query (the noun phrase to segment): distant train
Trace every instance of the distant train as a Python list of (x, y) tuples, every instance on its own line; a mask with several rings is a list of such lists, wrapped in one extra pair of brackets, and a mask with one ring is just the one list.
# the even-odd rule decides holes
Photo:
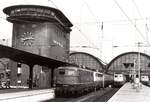
[(78, 96), (82, 96), (80, 95), (86, 94), (95, 90), (97, 90), (101, 88), (105, 87), (111, 84), (112, 84), (113, 80), (113, 76), (111, 75), (107, 75), (97, 71), (95, 71), (88, 69), (78, 67), (74, 66), (63, 66), (65, 67), (60, 67), (55, 70), (56, 79), (55, 82), (56, 87), (55, 92), (56, 97), (59, 96), (69, 97), (74, 96), (72, 97)]
[(114, 81), (113, 86), (116, 87), (120, 87), (124, 85), (126, 81), (126, 79), (125, 75), (124, 75), (121, 73), (115, 73), (114, 76)]
[(146, 85), (150, 85), (150, 83), (149, 76), (147, 75), (141, 75), (141, 83)]

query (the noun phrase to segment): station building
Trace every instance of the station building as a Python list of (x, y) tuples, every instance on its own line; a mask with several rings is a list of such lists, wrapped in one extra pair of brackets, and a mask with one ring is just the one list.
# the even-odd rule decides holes
[(88, 53), (82, 52), (74, 52), (70, 53), (70, 63), (74, 63), (75, 64), (86, 68), (87, 66), (87, 68), (96, 70), (102, 72), (104, 72), (105, 69), (104, 64), (100, 59)]
[[(41, 56), (53, 59), (64, 62), (68, 62), (69, 57), (70, 35), (72, 24), (67, 18), (60, 10), (53, 8), (44, 6), (34, 5), (14, 5), (16, 6), (12, 6), (4, 8), (3, 12), (7, 15), (7, 20), (12, 23), (13, 23), (13, 26), (12, 47), (21, 50), (35, 54)], [(11, 84), (15, 86), (19, 85), (22, 86), (27, 86), (28, 82), (29, 74), (29, 66), (25, 64), (18, 62), (12, 61), (8, 64), (10, 64), (11, 76)], [(51, 87), (51, 83), (52, 81), (51, 77), (52, 72), (51, 68), (44, 66), (35, 65), (33, 68), (33, 77), (34, 87), (41, 87), (39, 88)]]
[(127, 78), (131, 77), (134, 74), (138, 74), (140, 68), (140, 74), (142, 75), (146, 75), (150, 76), (150, 56), (146, 54), (137, 52), (127, 52), (122, 54), (121, 54), (114, 58), (107, 66), (107, 72), (112, 74), (117, 73), (122, 73), (127, 76)]

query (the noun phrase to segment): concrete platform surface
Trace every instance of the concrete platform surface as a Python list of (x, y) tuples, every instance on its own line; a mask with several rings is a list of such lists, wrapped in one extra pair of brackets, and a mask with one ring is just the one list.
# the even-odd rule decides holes
[(13, 89), (6, 89), (8, 90), (4, 89), (6, 90), (0, 90), (0, 102), (39, 102), (47, 100), (54, 98), (54, 89), (43, 89), (33, 90), (29, 90)]
[(143, 85), (142, 86), (138, 91), (134, 88), (133, 88), (131, 83), (126, 83), (124, 86), (119, 89), (120, 90), (116, 92), (107, 102), (150, 102), (150, 87)]

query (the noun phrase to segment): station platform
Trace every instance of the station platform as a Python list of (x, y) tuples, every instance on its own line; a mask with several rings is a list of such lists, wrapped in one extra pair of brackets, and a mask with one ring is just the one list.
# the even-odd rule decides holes
[(133, 88), (131, 83), (127, 83), (119, 89), (107, 102), (150, 102), (150, 87), (143, 85), (142, 86), (139, 90), (138, 92), (137, 90)]
[(40, 102), (52, 99), (53, 97), (54, 99), (54, 89), (38, 89), (34, 90), (24, 89), (2, 89), (4, 90), (0, 90), (0, 102)]

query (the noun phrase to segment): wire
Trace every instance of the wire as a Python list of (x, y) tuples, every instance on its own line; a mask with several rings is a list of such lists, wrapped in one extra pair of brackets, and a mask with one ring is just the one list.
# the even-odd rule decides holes
[[(74, 25), (75, 27), (76, 28), (77, 28), (79, 32), (83, 35), (90, 44), (92, 44), (92, 46), (95, 46), (94, 43), (91, 42), (88, 38), (78, 27)], [(18, 19), (14, 18), (16, 19), (11, 18), (11, 20), (16, 20), (21, 22), (32, 23), (37, 23), (37, 22), (26, 20), (20, 19)], [(6, 21), (6, 19), (2, 17), (0, 17), (2, 19)], [(58, 8), (54, 2), (53, 3), (55, 6), (56, 7)], [(52, 0), (48, 0), (50, 1)], [(53, 22), (53, 24), (54, 24), (54, 23)]]
[(149, 41), (146, 40), (142, 33), (133, 22), (128, 16), (126, 13), (119, 4), (116, 0), (114, 0), (115, 3), (126, 17), (128, 20), (128, 22), (129, 20), (131, 24), (135, 27), (137, 31), (146, 42), (150, 45)]
[[(101, 42), (99, 42), (99, 44), (98, 44), (101, 49), (100, 51), (100, 57), (101, 57), (101, 53), (102, 53), (102, 46), (103, 44), (102, 44), (103, 43), (103, 22), (100, 22), (97, 20), (97, 18), (93, 12), (90, 6), (89, 5), (85, 0), (82, 0), (84, 2), (84, 4), (86, 4), (87, 7), (89, 12), (91, 13), (92, 16), (93, 16), (96, 22), (97, 27), (100, 28), (101, 31), (102, 31), (102, 33), (100, 33), (101, 34), (100, 40), (99, 41), (101, 41)], [(101, 24), (101, 27), (99, 26)], [(100, 44), (100, 45), (99, 44)]]
[(138, 10), (138, 6), (137, 6), (135, 1), (133, 0), (132, 1), (135, 6), (140, 17), (142, 18), (142, 16), (139, 9)]
[[(105, 23), (106, 25), (106, 23), (110, 24), (111, 23), (124, 22), (130, 22), (127, 20), (110, 20), (108, 21), (104, 21), (103, 24)], [(99, 24), (103, 22), (81, 22), (83, 23), (77, 22), (72, 23), (78, 25), (83, 24), (88, 25), (95, 24), (99, 23)], [(135, 20), (136, 19), (136, 21), (141, 20), (143, 20), (148, 19), (146, 20), (150, 19), (150, 18), (137, 18), (131, 20)], [(27, 20), (25, 21), (26, 20), (17, 19), (19, 21), (29, 22), (33, 23), (37, 23), (38, 22), (28, 21)], [(7, 21), (6, 18), (2, 17), (0, 17), (0, 19), (5, 20), (3, 21)], [(116, 24), (119, 25), (126, 25), (124, 24)], [(146, 24), (146, 27), (148, 27), (148, 24)], [(16, 19), (11, 19), (14, 20)]]
[(90, 46), (69, 46), (72, 48), (90, 48), (98, 50), (101, 50), (99, 48)]
[[(149, 41), (148, 36), (148, 32), (149, 30), (147, 22), (147, 17), (146, 19), (145, 30), (147, 31), (146, 34), (146, 40)], [(138, 7), (135, 1), (133, 0), (132, 1), (133, 3), (136, 8), (137, 11), (140, 17), (141, 19), (142, 17), (142, 16)]]
[[(95, 46), (95, 44), (91, 42), (87, 36), (75, 25), (74, 26), (80, 33), (81, 34), (82, 34), (89, 43), (93, 45), (91, 46)], [(58, 6), (51, 0), (47, 0), (50, 1), (58, 10)], [(92, 12), (89, 7), (87, 3), (85, 2), (87, 6), (91, 13), (92, 13)], [(94, 15), (93, 14), (93, 16), (94, 16)]]
[(97, 18), (93, 12), (88, 4), (85, 0), (81, 0), (84, 2), (84, 5), (85, 3), (89, 11), (94, 18), (96, 22), (98, 22)]
[(90, 41), (92, 40), (88, 40), (90, 39), (79, 29), (76, 25), (74, 25), (76, 29), (81, 33), (79, 34), (82, 34), (87, 41), (91, 44), (92, 44), (92, 46), (96, 47), (96, 45), (95, 44)]
[(57, 5), (51, 0), (48, 0), (48, 3), (50, 1), (55, 7), (56, 8), (58, 9)]
[[(101, 24), (102, 22), (106, 24), (107, 23), (108, 24), (112, 23), (116, 23), (129, 22), (129, 20), (122, 19), (118, 20), (108, 20), (100, 21), (96, 22), (98, 21), (93, 22), (95, 21), (91, 22), (81, 22), (83, 23), (78, 22), (74, 22), (74, 24), (90, 24), (88, 25), (93, 24)], [(132, 19), (132, 21), (136, 19), (136, 21), (142, 21), (140, 20), (150, 19), (149, 17), (146, 17), (142, 18), (138, 18), (130, 19), (131, 21)]]

